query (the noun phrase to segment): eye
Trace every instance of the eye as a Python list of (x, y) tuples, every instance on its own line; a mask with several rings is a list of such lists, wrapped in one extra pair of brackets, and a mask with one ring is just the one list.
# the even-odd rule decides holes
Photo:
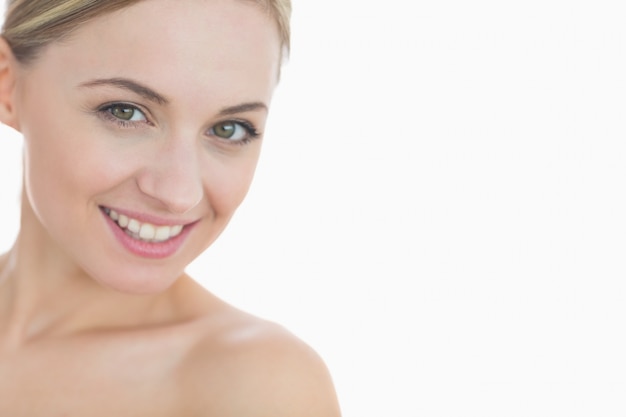
[(213, 126), (210, 131), (211, 134), (225, 140), (244, 144), (259, 136), (259, 134), (254, 127), (254, 126), (247, 122), (229, 121), (221, 122)]
[(109, 106), (104, 109), (106, 111), (116, 118), (122, 121), (129, 122), (138, 122), (147, 121), (146, 116), (136, 107), (131, 105), (125, 104), (114, 104)]
[(211, 130), (213, 134), (223, 139), (227, 139), (229, 140), (236, 141), (244, 139), (248, 133), (248, 132), (241, 124), (231, 121), (216, 124)]

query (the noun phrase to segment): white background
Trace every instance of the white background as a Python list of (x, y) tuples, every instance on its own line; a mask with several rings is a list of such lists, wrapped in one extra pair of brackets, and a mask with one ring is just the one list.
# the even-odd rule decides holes
[[(248, 198), (223, 236), (189, 271), (208, 288), (238, 306), (281, 323), (315, 347), (329, 364), (346, 417), (428, 416), (623, 416), (626, 412), (626, 265), (626, 155), (624, 117), (626, 106), (626, 29), (618, 1), (515, 1), (295, 0), (293, 20), (293, 52), (276, 95), (258, 174)], [(3, 129), (0, 140), (1, 194), (0, 244), (7, 249), (16, 231), (20, 142)]]

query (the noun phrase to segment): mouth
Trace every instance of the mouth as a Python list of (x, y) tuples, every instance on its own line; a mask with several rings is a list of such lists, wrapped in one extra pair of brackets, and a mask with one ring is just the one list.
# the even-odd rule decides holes
[(119, 213), (112, 209), (105, 207), (101, 207), (102, 211), (121, 229), (130, 237), (136, 240), (151, 243), (160, 243), (165, 242), (181, 234), (185, 225), (156, 225), (138, 220)]

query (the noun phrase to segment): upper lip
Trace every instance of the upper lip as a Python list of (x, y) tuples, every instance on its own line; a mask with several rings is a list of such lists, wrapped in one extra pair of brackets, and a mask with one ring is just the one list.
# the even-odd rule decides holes
[(174, 226), (179, 225), (186, 226), (195, 223), (199, 219), (167, 218), (146, 213), (142, 213), (110, 206), (101, 205), (100, 208), (105, 209), (113, 210), (119, 214), (124, 215), (128, 217), (136, 220), (142, 223), (148, 223), (152, 224), (156, 226)]

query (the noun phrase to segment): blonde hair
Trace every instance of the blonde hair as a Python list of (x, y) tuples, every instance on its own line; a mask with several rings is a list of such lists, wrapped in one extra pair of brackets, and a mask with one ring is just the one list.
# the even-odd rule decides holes
[[(67, 36), (81, 25), (95, 18), (130, 6), (143, 0), (8, 0), (4, 24), (2, 30), (2, 36), (6, 39), (18, 61), (25, 64), (33, 61), (44, 47)], [(291, 0), (248, 0), (261, 5), (277, 23), (284, 55), (288, 54), (290, 47), (290, 28)]]

